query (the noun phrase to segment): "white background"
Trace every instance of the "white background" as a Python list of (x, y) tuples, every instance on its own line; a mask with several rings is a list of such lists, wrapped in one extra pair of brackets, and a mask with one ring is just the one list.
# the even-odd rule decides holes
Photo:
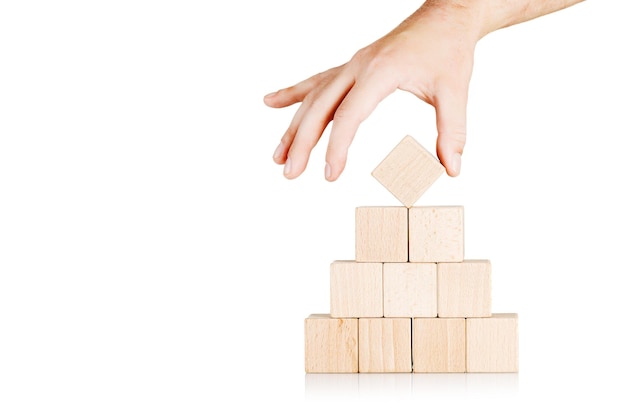
[(359, 205), (400, 205), (369, 173), (402, 137), (409, 133), (434, 152), (436, 134), (433, 108), (399, 91), (384, 101), (358, 131), (344, 175), (333, 185), (322, 179), (327, 132), (313, 154), (307, 171), (296, 181), (286, 181), (270, 158), (296, 107), (274, 111), (261, 103), (265, 94), (348, 60), (355, 51), (388, 32), (421, 2), (289, 2), (125, 1), (97, 2), (0, 2), (0, 415), (5, 416), (58, 415), (69, 416), (205, 416), (267, 411), (274, 415), (330, 414), (379, 415), (384, 412), (511, 414), (622, 411), (625, 372), (624, 265), (626, 228), (624, 195), (625, 117), (624, 11), (614, 2), (591, 2), (486, 36), (478, 45), (468, 108), (468, 140), (460, 178), (441, 177), (418, 203), (465, 206), (466, 257), (493, 261), (493, 311), (520, 314), (520, 374), (512, 376), (353, 376), (330, 378), (304, 376), (303, 319), (310, 314), (329, 312), (329, 262), (354, 257), (354, 208)]

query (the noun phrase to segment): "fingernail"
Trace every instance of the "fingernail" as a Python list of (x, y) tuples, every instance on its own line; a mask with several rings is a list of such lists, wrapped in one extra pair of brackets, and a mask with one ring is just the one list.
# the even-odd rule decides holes
[(264, 96), (264, 99), (269, 99), (276, 95), (277, 92), (273, 92), (271, 93), (270, 93)]
[(284, 176), (288, 176), (290, 174), (291, 170), (291, 159), (289, 158), (287, 158), (287, 160), (285, 164), (284, 171)]
[(461, 155), (460, 153), (456, 153), (452, 155), (451, 164), (451, 168), (452, 172), (455, 176), (460, 174), (461, 164)]
[(325, 176), (326, 180), (330, 180), (332, 172), (331, 167), (329, 163), (326, 163), (325, 168)]
[(275, 151), (273, 155), (273, 159), (276, 160), (280, 160), (278, 159), (282, 156), (284, 149), (284, 144), (281, 142), (280, 142)]

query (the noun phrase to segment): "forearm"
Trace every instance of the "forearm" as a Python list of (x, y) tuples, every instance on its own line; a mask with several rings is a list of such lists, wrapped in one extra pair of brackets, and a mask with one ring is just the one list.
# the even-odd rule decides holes
[(420, 9), (403, 23), (409, 24), (423, 15), (435, 14), (444, 19), (464, 27), (467, 35), (471, 36), (476, 41), (491, 32), (567, 8), (585, 0), (426, 0)]
[(485, 3), (489, 4), (489, 8), (486, 13), (483, 29), (485, 35), (496, 30), (534, 19), (541, 16), (546, 15), (566, 8), (585, 0), (489, 0), (487, 1), (475, 0), (479, 3)]

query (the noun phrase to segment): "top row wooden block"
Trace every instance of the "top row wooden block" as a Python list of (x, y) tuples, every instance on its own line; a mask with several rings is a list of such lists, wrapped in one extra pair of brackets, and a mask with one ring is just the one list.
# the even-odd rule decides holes
[(446, 170), (437, 159), (413, 138), (407, 135), (387, 156), (373, 171), (372, 175), (406, 207), (412, 207), (421, 196)]
[(461, 262), (464, 258), (464, 215), (462, 206), (419, 206), (410, 208), (402, 207), (356, 207), (356, 253), (355, 258), (357, 262)]

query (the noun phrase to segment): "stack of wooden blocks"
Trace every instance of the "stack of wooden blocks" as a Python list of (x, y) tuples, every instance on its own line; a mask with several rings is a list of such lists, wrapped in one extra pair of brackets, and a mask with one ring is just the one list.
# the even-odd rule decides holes
[(491, 314), (491, 265), (489, 260), (464, 260), (464, 212), (462, 206), (414, 207), (417, 200), (445, 170), (437, 159), (411, 137), (407, 135), (371, 174), (399, 200), (403, 207), (360, 207), (356, 209), (356, 255), (354, 261), (334, 261), (330, 267), (330, 314), (314, 314), (305, 319), (305, 372), (310, 373), (386, 373), (413, 372), (417, 373), (518, 372), (518, 319), (515, 313)]

